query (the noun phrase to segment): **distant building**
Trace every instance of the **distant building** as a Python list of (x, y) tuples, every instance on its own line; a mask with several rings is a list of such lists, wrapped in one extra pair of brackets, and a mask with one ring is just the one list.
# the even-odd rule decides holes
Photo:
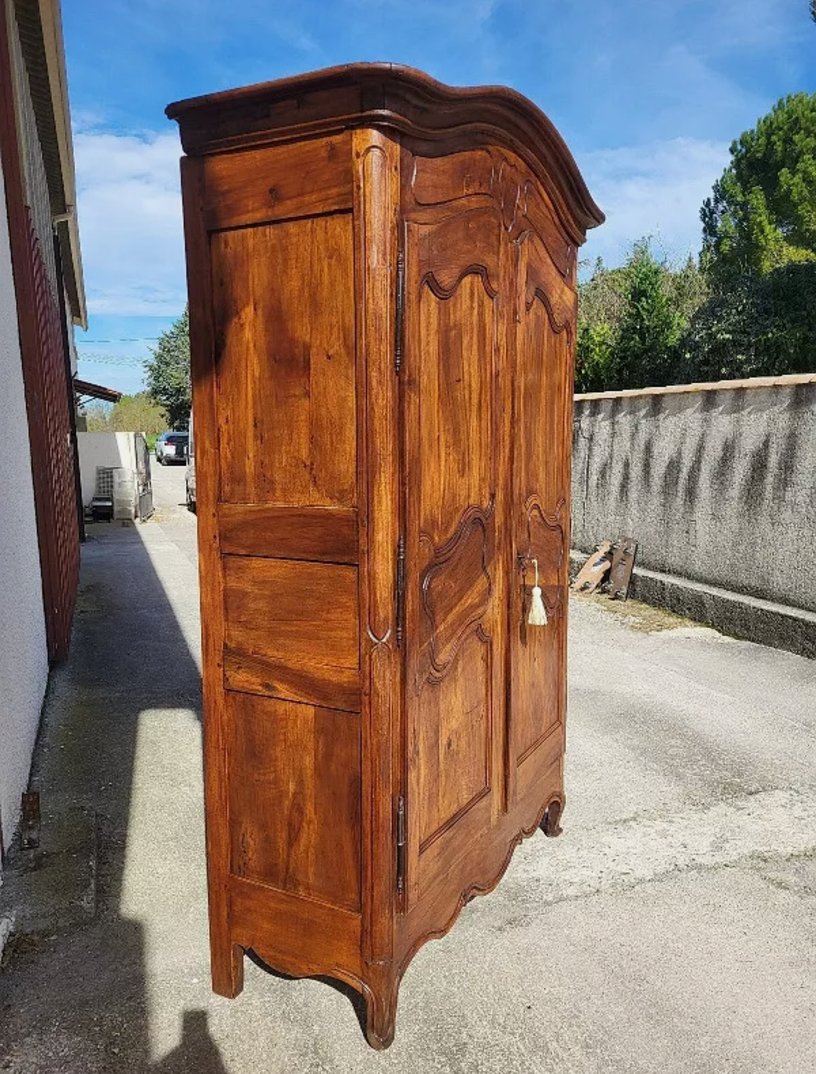
[(75, 203), (75, 176), (59, 0), (0, 0), (0, 451), (0, 816), (0, 855), (5, 852), (18, 821), (21, 791), (25, 790), (50, 666), (67, 655), (78, 582), (80, 531), (73, 377), (76, 370), (73, 327), (87, 324)]

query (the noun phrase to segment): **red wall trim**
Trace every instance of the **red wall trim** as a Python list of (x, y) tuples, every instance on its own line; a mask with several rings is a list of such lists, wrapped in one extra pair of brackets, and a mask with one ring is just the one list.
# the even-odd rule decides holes
[(25, 194), (8, 34), (10, 12), (8, 0), (0, 0), (0, 156), (2, 160), (28, 424), (49, 661), (63, 660), (68, 652), (71, 624), (78, 585), (79, 545), (76, 496), (73, 472), (68, 370), (60, 320), (62, 313), (52, 293)]

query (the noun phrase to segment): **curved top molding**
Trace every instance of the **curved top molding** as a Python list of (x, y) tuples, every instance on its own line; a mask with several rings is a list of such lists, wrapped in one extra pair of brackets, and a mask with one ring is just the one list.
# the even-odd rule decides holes
[(183, 148), (189, 155), (201, 155), (246, 145), (255, 145), (371, 125), (398, 131), (431, 151), (441, 142), (452, 150), (480, 144), (501, 144), (520, 154), (552, 194), (564, 223), (577, 242), (583, 241), (585, 230), (603, 223), (604, 215), (593, 200), (572, 156), (553, 124), (538, 107), (519, 93), (506, 87), (453, 88), (413, 68), (385, 63), (361, 63), (334, 67), (311, 73), (176, 102), (168, 106), (165, 114), (179, 122)]

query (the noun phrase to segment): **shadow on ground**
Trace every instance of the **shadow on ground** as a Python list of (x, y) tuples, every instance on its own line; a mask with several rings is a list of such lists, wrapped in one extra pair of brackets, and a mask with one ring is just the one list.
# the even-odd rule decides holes
[[(178, 945), (179, 957), (189, 960), (192, 947), (206, 953), (206, 921), (201, 919), (203, 836), (201, 813), (200, 779), (180, 786), (167, 752), (180, 748), (200, 749), (200, 678), (194, 651), (197, 645), (195, 571), (169, 542), (160, 578), (144, 541), (163, 540), (160, 528), (143, 527), (93, 526), (83, 553), (81, 584), (70, 659), (52, 675), (33, 775), (47, 813), (84, 804), (97, 812), (97, 915), (91, 924), (60, 935), (39, 935), (18, 943), (0, 980), (0, 1068), (23, 1074), (35, 1071), (92, 1074), (122, 1070), (144, 1074), (192, 1072), (218, 1074), (227, 1070), (208, 1028), (208, 1011), (193, 1006), (183, 1011), (177, 1046), (155, 1062), (151, 1048), (150, 993), (161, 994), (162, 982), (148, 978), (148, 944)], [(172, 901), (164, 918), (177, 923), (174, 936), (145, 926), (152, 900)], [(178, 826), (197, 835), (196, 846), (178, 847)], [(146, 770), (167, 767), (167, 780), (140, 779)], [(164, 720), (167, 734), (145, 734), (146, 724)], [(194, 969), (193, 986), (209, 973), (204, 961)], [(152, 839), (133, 829), (146, 823), (153, 827)], [(146, 793), (156, 798), (152, 805), (135, 799)]]
[[(45, 807), (56, 811), (77, 803), (95, 807), (99, 817), (99, 911), (93, 923), (20, 951), (0, 980), (0, 1068), (22, 1074), (309, 1072), (489, 1074), (589, 1074), (751, 1072), (799, 1074), (808, 1067), (816, 1006), (816, 954), (811, 923), (816, 902), (816, 670), (809, 660), (691, 627), (643, 631), (591, 601), (573, 601), (570, 616), (571, 677), (567, 781), (569, 802), (562, 839), (522, 843), (496, 892), (469, 904), (451, 933), (418, 952), (401, 987), (397, 1038), (386, 1054), (368, 1050), (345, 997), (320, 982), (265, 975), (247, 958), (247, 988), (232, 1003), (210, 994), (203, 833), (194, 527), (190, 517), (170, 506), (159, 520), (137, 528), (102, 527), (84, 551), (81, 599), (71, 660), (53, 676), (37, 773)], [(178, 505), (181, 473), (156, 475)]]

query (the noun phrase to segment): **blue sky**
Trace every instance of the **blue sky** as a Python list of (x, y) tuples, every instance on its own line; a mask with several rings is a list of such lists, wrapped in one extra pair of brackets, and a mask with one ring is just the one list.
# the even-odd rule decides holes
[(90, 314), (89, 333), (77, 332), (81, 376), (129, 391), (139, 390), (150, 341), (182, 311), (185, 295), (176, 127), (164, 119), (164, 106), (172, 100), (351, 61), (386, 60), (417, 66), (442, 81), (462, 85), (504, 83), (525, 93), (548, 114), (568, 142), (598, 203), (607, 212), (607, 224), (591, 234), (581, 256), (619, 264), (634, 240), (647, 233), (666, 256), (675, 261), (699, 250), (699, 206), (728, 160), (728, 144), (786, 93), (816, 90), (816, 24), (810, 21), (807, 0), (412, 0), (292, 0), (285, 4), (255, 0), (63, 0), (63, 19), (76, 154), (80, 229)]

